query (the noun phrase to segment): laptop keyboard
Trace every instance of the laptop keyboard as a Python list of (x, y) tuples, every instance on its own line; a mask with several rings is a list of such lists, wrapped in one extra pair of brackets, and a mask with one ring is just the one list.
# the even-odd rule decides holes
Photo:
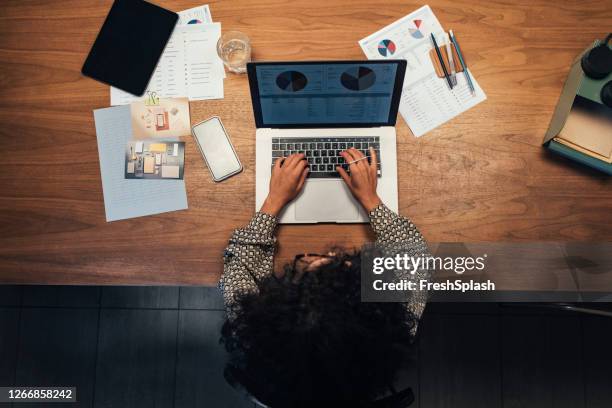
[(340, 165), (344, 170), (349, 171), (349, 167), (340, 153), (349, 148), (354, 147), (368, 157), (368, 163), (371, 161), (369, 147), (373, 147), (376, 152), (378, 163), (378, 177), (382, 176), (381, 169), (380, 144), (378, 136), (368, 137), (315, 137), (293, 138), (272, 138), (272, 167), (278, 158), (286, 157), (295, 153), (303, 153), (309, 165), (308, 178), (339, 178), (340, 176), (336, 170), (336, 166)]

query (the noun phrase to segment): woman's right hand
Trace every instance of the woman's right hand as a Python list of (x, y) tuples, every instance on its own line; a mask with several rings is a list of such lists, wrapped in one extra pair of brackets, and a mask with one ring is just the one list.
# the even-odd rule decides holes
[(353, 195), (360, 203), (368, 213), (382, 203), (376, 192), (377, 186), (377, 159), (375, 150), (370, 147), (371, 159), (371, 163), (368, 162), (363, 153), (353, 147), (340, 153), (347, 163), (357, 160), (363, 159), (355, 163), (349, 165), (350, 175), (339, 165), (336, 169), (347, 185)]
[(275, 162), (271, 176), (269, 192), (267, 197), (260, 211), (272, 215), (277, 216), (287, 204), (295, 198), (299, 194), (303, 187), (309, 170), (307, 162), (303, 154), (293, 154), (285, 158), (278, 158)]

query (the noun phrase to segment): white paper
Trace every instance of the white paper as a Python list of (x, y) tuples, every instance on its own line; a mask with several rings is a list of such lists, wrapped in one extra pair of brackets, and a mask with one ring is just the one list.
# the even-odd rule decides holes
[(148, 85), (147, 90), (143, 96), (139, 97), (111, 86), (111, 105), (124, 105), (146, 98), (150, 95), (167, 98), (176, 97), (187, 97), (191, 100), (219, 99), (224, 97), (223, 81), (224, 71), (223, 64), (216, 51), (216, 45), (221, 33), (221, 23), (203, 23), (176, 27), (163, 53)]
[(214, 23), (212, 24), (202, 24), (182, 28), (185, 32), (186, 75), (187, 97), (191, 100), (219, 99), (224, 97), (223, 78), (224, 69), (223, 64), (217, 53), (216, 48), (218, 40), (221, 34), (221, 23)]
[(126, 145), (132, 134), (130, 106), (119, 106), (94, 110), (95, 126), (96, 130), (106, 217), (106, 221), (112, 221), (155, 214), (184, 209), (188, 207), (184, 180), (136, 180), (124, 178), (125, 158)]
[[(407, 64), (399, 110), (402, 116), (416, 137), (420, 136), (485, 100), (486, 96), (469, 70), (476, 94), (471, 95), (464, 73), (457, 73), (457, 86), (450, 90), (444, 78), (438, 78), (428, 53), (433, 45), (429, 34), (433, 33), (441, 48), (446, 42), (443, 28), (429, 6), (426, 5), (358, 42), (368, 59), (405, 59)], [(389, 47), (379, 52), (379, 44), (385, 40), (391, 40), (396, 49), (391, 53)]]
[(209, 6), (207, 5), (202, 5), (178, 12), (179, 19), (176, 26), (182, 26), (190, 24), (194, 24), (211, 23), (213, 22)]
[[(177, 25), (182, 26), (193, 24), (213, 23), (212, 16), (208, 5), (202, 5), (204, 6), (199, 6), (178, 12), (179, 18)], [(226, 72), (223, 68), (223, 78), (227, 77), (226, 76)]]

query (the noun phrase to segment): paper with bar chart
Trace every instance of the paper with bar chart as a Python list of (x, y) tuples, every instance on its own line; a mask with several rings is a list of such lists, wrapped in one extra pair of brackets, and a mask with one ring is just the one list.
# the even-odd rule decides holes
[(400, 113), (417, 138), (485, 100), (486, 96), (472, 74), (472, 79), (476, 93), (471, 93), (464, 75), (457, 75), (458, 85), (450, 90), (444, 78), (438, 78), (429, 55), (432, 45), (430, 34), (434, 34), (440, 47), (446, 44), (447, 40), (442, 27), (430, 7), (426, 5), (358, 42), (368, 59), (406, 59), (407, 66), (400, 105)]

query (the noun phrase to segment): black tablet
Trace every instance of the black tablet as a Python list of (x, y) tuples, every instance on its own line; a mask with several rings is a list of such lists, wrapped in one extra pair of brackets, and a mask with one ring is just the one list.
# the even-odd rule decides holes
[(138, 96), (144, 93), (161, 55), (171, 35), (178, 18), (177, 14), (142, 0), (115, 0), (87, 58), (82, 68), (83, 74)]

